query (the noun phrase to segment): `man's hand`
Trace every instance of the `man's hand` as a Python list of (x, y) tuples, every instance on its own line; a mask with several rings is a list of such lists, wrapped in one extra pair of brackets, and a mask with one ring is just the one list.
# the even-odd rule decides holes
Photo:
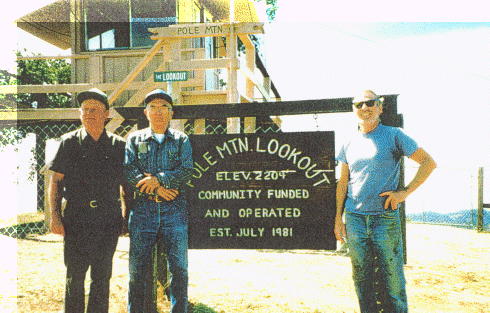
[(58, 218), (52, 217), (51, 221), (50, 222), (50, 228), (52, 233), (57, 234), (63, 236), (65, 235), (65, 232), (64, 227), (60, 219)]
[(148, 193), (146, 194), (154, 193), (156, 189), (161, 185), (156, 177), (148, 173), (144, 173), (146, 177), (140, 180), (136, 185), (137, 189), (138, 187), (141, 193)]
[(395, 210), (398, 208), (398, 204), (402, 202), (406, 199), (409, 194), (407, 191), (403, 190), (399, 191), (389, 191), (379, 194), (379, 196), (383, 197), (387, 197), (384, 204), (384, 209), (392, 208), (390, 209)]
[(341, 216), (336, 216), (335, 220), (335, 224), (334, 231), (336, 239), (342, 243), (345, 243), (346, 233), (346, 227), (343, 221)]
[(179, 194), (179, 191), (175, 189), (168, 189), (161, 186), (156, 189), (156, 194), (161, 197), (167, 201), (171, 201), (175, 199)]

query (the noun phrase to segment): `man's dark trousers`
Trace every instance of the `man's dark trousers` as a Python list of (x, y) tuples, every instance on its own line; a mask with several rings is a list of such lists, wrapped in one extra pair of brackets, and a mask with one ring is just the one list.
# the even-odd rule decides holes
[(65, 229), (64, 252), (64, 259), (67, 271), (66, 277), (65, 300), (65, 313), (85, 313), (85, 293), (84, 286), (85, 276), (90, 266), (90, 271), (91, 281), (89, 298), (87, 308), (87, 313), (108, 313), (110, 279), (112, 274), (112, 266), (113, 256), (115, 252), (120, 231), (120, 225), (114, 224), (107, 224), (108, 219), (100, 214), (102, 207), (88, 208), (83, 208), (85, 214), (75, 214), (72, 216), (65, 216), (63, 220)]

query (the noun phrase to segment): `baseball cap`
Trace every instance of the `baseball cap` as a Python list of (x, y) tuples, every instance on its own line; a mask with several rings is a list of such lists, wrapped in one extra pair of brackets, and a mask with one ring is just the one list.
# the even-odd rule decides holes
[(173, 106), (173, 101), (171, 97), (171, 96), (161, 89), (155, 89), (147, 94), (145, 97), (144, 102), (145, 106), (149, 104), (148, 103), (155, 99), (162, 99), (169, 103), (171, 109)]
[(87, 100), (88, 99), (94, 99), (99, 101), (103, 103), (107, 111), (109, 108), (108, 98), (107, 96), (104, 92), (97, 88), (92, 88), (90, 89), (77, 94), (77, 98), (78, 104), (81, 105), (83, 101)]

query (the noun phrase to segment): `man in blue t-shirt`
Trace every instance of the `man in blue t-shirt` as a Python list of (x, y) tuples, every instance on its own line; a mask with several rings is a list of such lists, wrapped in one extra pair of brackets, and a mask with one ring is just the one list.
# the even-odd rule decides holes
[[(337, 158), (340, 166), (340, 178), (337, 184), (335, 231), (336, 238), (343, 243), (347, 238), (353, 270), (353, 278), (362, 313), (378, 312), (375, 295), (374, 282), (374, 260), (379, 268), (379, 281), (386, 295), (383, 305), (384, 312), (408, 312), (403, 269), (403, 253), (398, 205), (402, 202), (418, 187), (424, 182), (437, 165), (430, 155), (400, 129), (380, 124), (380, 118), (383, 108), (383, 100), (370, 89), (353, 98), (353, 111), (359, 120), (358, 130), (342, 147)], [(420, 165), (415, 177), (405, 188), (399, 188), (400, 165), (403, 155), (408, 157)], [(345, 225), (342, 218), (345, 209)]]

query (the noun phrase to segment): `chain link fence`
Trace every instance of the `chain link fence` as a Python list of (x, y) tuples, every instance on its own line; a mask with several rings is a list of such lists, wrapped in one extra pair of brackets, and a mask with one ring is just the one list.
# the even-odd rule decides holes
[[(20, 144), (24, 144), (23, 140), (30, 135), (31, 140), (29, 140), (32, 165), (28, 173), (20, 173), (17, 165), (15, 176), (15, 180), (28, 180), (30, 184), (34, 184), (36, 192), (36, 206), (38, 214), (33, 217), (33, 221), (19, 223), (17, 219), (9, 222), (3, 221), (0, 224), (0, 234), (18, 238), (24, 238), (30, 234), (42, 234), (48, 231), (44, 221), (45, 193), (46, 181), (43, 173), (46, 162), (49, 162), (47, 152), (50, 140), (54, 140), (58, 139), (65, 133), (75, 130), (80, 127), (80, 122), (68, 121), (37, 121), (29, 123), (4, 125), (0, 127), (0, 147), (15, 147)], [(206, 120), (205, 134), (225, 134), (227, 131), (226, 121), (210, 120)], [(116, 134), (125, 137), (135, 126), (135, 121), (130, 121), (126, 120), (116, 129)], [(278, 126), (272, 123), (264, 123), (256, 128), (254, 132), (263, 133), (279, 132), (280, 130)], [(184, 128), (184, 132), (188, 134), (194, 134), (195, 130), (193, 121), (186, 121)], [(243, 124), (240, 131), (244, 131)], [(13, 215), (17, 213), (13, 211)]]
[[(47, 161), (47, 142), (58, 138), (65, 133), (72, 131), (80, 127), (80, 122), (68, 121), (37, 121), (35, 122), (0, 126), (0, 154), (7, 147), (14, 147), (29, 135), (34, 138), (31, 143), (32, 147), (30, 151), (32, 163), (29, 173), (15, 173), (16, 180), (26, 180), (35, 185), (36, 197), (37, 218), (31, 221), (18, 222), (10, 220), (7, 224), (3, 220), (0, 224), (0, 234), (6, 235), (18, 238), (23, 238), (30, 234), (41, 234), (47, 232), (44, 220), (43, 212), (45, 207), (45, 178), (42, 171)], [(447, 210), (444, 203), (453, 205), (462, 198), (475, 197), (461, 194), (461, 190), (469, 191), (476, 190), (476, 173), (470, 174), (466, 171), (442, 168), (437, 170), (438, 174), (434, 173), (435, 178), (429, 180), (435, 185), (447, 180), (449, 176), (458, 183), (454, 186), (454, 192), (450, 191), (444, 193), (445, 202), (440, 203), (441, 197), (432, 195), (424, 196), (422, 191), (418, 191), (409, 200), (407, 206), (407, 221), (412, 222), (455, 226), (476, 229), (477, 225), (478, 213), (475, 201), (461, 202), (460, 209), (454, 210)], [(227, 130), (226, 120), (206, 120), (206, 125), (204, 129), (204, 134), (225, 134)], [(282, 131), (275, 123), (260, 123), (254, 131), (258, 133), (273, 133)], [(117, 134), (124, 137), (135, 127), (135, 121), (126, 121), (116, 130)], [(490, 231), (490, 213), (488, 209), (483, 209), (483, 231)], [(184, 125), (184, 130), (188, 135), (196, 132), (193, 120), (188, 120)], [(421, 198), (430, 199), (429, 203), (417, 201), (417, 197)], [(490, 186), (490, 179), (486, 178), (484, 186)], [(423, 187), (426, 190), (442, 189), (435, 187)], [(245, 131), (243, 122), (240, 130), (241, 134)], [(489, 203), (487, 196), (485, 203)]]
[[(80, 123), (62, 121), (50, 122), (43, 121), (39, 122), (34, 122), (3, 125), (0, 129), (0, 146), (4, 149), (14, 145), (16, 153), (19, 144), (23, 143), (26, 138), (32, 138), (29, 143), (31, 147), (30, 151), (32, 163), (30, 168), (26, 171), (19, 172), (20, 166), (17, 164), (17, 171), (14, 175), (18, 185), (18, 180), (26, 180), (31, 182), (36, 185), (36, 207), (38, 212), (42, 212), (44, 208), (44, 197), (45, 185), (44, 178), (41, 172), (46, 162), (46, 142), (51, 139), (58, 138), (63, 134), (79, 127)], [(46, 232), (47, 230), (44, 224), (44, 220), (39, 220), (39, 216), (34, 217), (35, 221), (30, 221), (13, 225), (2, 225), (5, 227), (0, 228), (0, 234), (7, 235), (18, 238), (23, 238), (28, 234), (38, 234)]]
[[(472, 229), (477, 227), (478, 210), (474, 209), (472, 210), (463, 210), (458, 212), (443, 214), (445, 213), (431, 212), (432, 211), (410, 214), (408, 214), (408, 220), (412, 222), (440, 225), (445, 225), (461, 227), (468, 228)], [(489, 230), (489, 226), (487, 221), (486, 230)]]
[[(479, 215), (477, 199), (478, 189), (478, 168), (459, 168), (445, 167), (444, 165), (437, 168), (422, 187), (415, 192), (407, 201), (407, 221), (412, 222), (439, 225), (445, 225), (473, 229), (477, 229)], [(483, 183), (483, 197), (484, 203), (490, 203), (490, 180), (487, 174)], [(490, 213), (488, 209), (484, 209), (481, 216), (483, 231), (490, 231)], [(411, 170), (407, 167), (406, 172)]]
[[(46, 184), (44, 174), (44, 168), (47, 161), (47, 153), (48, 141), (58, 139), (65, 133), (75, 130), (80, 127), (80, 121), (34, 121), (36, 122), (2, 125), (0, 129), (0, 153), (13, 146), (16, 153), (20, 153), (18, 146), (21, 144), (30, 146), (32, 166), (26, 171), (21, 171), (19, 165), (16, 166), (16, 172), (11, 180), (18, 184), (18, 180), (27, 181), (31, 184), (35, 184), (36, 200), (35, 208), (30, 211), (36, 210), (39, 214), (31, 214), (33, 221), (29, 221), (21, 223), (12, 222), (12, 218), (1, 221), (0, 226), (0, 234), (6, 235), (17, 238), (24, 238), (29, 234), (41, 234), (48, 231), (45, 224), (43, 214), (45, 206), (45, 188)], [(119, 135), (123, 136), (134, 127), (134, 123), (124, 123), (118, 130)], [(17, 221), (24, 220), (27, 218), (16, 219)], [(26, 138), (31, 139), (26, 143)], [(12, 210), (17, 210), (17, 208), (12, 208)], [(18, 213), (14, 212), (11, 215)]]

